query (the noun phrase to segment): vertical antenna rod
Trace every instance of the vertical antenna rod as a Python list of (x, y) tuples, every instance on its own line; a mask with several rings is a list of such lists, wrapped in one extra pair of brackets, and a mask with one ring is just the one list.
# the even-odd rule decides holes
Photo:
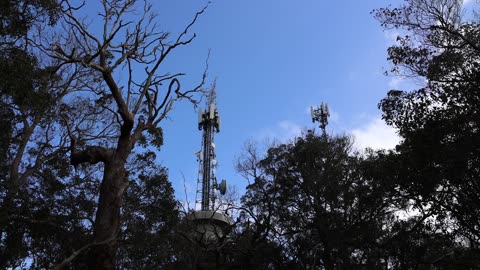
[(201, 108), (199, 111), (199, 119), (198, 126), (199, 130), (203, 130), (202, 143), (202, 155), (199, 159), (200, 163), (200, 169), (202, 177), (201, 182), (201, 189), (196, 192), (201, 194), (201, 211), (212, 210), (215, 206), (215, 195), (214, 190), (217, 186), (215, 171), (216, 162), (215, 155), (214, 132), (220, 132), (220, 118), (215, 102), (216, 96), (215, 85), (209, 94), (207, 101), (207, 107), (204, 112)]

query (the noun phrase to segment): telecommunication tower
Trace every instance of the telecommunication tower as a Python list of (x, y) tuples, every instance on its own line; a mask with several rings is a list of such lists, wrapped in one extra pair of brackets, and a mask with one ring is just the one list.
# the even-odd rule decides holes
[(202, 149), (196, 153), (200, 168), (197, 183), (196, 203), (200, 203), (202, 212), (203, 211), (211, 210), (215, 212), (216, 194), (215, 190), (218, 189), (222, 195), (226, 193), (226, 181), (222, 180), (220, 184), (217, 183), (216, 172), (217, 162), (215, 152), (214, 133), (218, 133), (220, 130), (220, 117), (215, 103), (216, 97), (215, 89), (212, 89), (207, 100), (207, 107), (205, 110), (201, 109), (199, 110), (198, 121), (198, 126), (199, 130), (203, 130), (202, 141)]
[(326, 127), (328, 124), (328, 117), (330, 116), (329, 109), (327, 104), (322, 102), (320, 106), (315, 108), (314, 106), (310, 107), (312, 122), (315, 123), (315, 121), (319, 122), (319, 126), (322, 130), (323, 134), (323, 136), (326, 136)]
[[(197, 187), (195, 209), (189, 216), (190, 220), (194, 221), (195, 227), (193, 234), (196, 240), (208, 246), (214, 246), (219, 245), (219, 239), (228, 232), (228, 228), (232, 223), (232, 219), (220, 210), (220, 206), (217, 200), (216, 189), (223, 195), (226, 191), (226, 181), (222, 180), (220, 184), (217, 183), (216, 174), (216, 170), (217, 164), (215, 152), (214, 134), (220, 132), (220, 117), (216, 105), (216, 95), (214, 86), (207, 98), (207, 104), (206, 109), (200, 109), (198, 119), (198, 127), (202, 132), (202, 145), (201, 150), (196, 152), (197, 157), (199, 164), (199, 172), (197, 182)], [(208, 266), (206, 269), (215, 269)], [(200, 210), (196, 207), (200, 204)], [(209, 260), (206, 256), (204, 259)]]
[[(220, 132), (220, 117), (216, 105), (215, 84), (207, 97), (207, 105), (205, 109), (200, 109), (198, 117), (198, 127), (202, 132), (202, 139), (201, 150), (196, 152), (198, 163), (199, 161), (199, 172), (197, 182), (197, 189), (195, 203), (195, 210), (188, 214), (187, 219), (191, 221), (193, 226), (191, 234), (192, 238), (196, 244), (194, 248), (198, 253), (198, 259), (196, 263), (196, 269), (218, 269), (217, 265), (219, 257), (211, 251), (217, 250), (221, 247), (225, 237), (229, 232), (233, 223), (231, 218), (220, 208), (220, 204), (217, 199), (217, 189), (222, 195), (226, 193), (226, 181), (222, 180), (220, 184), (217, 183), (216, 172), (217, 162), (215, 152), (214, 134)], [(201, 209), (197, 208), (199, 204)]]

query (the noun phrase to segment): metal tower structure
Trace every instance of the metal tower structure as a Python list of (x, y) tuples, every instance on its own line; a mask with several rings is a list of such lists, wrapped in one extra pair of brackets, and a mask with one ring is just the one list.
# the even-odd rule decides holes
[(215, 204), (216, 198), (215, 193), (215, 189), (219, 190), (221, 194), (225, 194), (226, 190), (226, 181), (224, 180), (218, 185), (215, 173), (216, 173), (217, 162), (215, 152), (214, 133), (218, 133), (220, 130), (220, 117), (216, 105), (216, 93), (214, 87), (207, 98), (207, 107), (205, 110), (201, 109), (199, 111), (198, 126), (199, 130), (203, 130), (202, 141), (202, 149), (197, 152), (197, 158), (199, 162), (199, 175), (197, 183), (196, 203), (200, 203), (202, 212), (208, 210), (215, 211)]
[(322, 102), (320, 106), (315, 108), (314, 106), (310, 107), (312, 122), (315, 123), (315, 121), (319, 122), (319, 126), (322, 130), (323, 134), (321, 135), (326, 136), (326, 127), (328, 124), (328, 118), (330, 115), (329, 111), (328, 106), (327, 104)]
[[(220, 184), (217, 184), (216, 173), (217, 162), (215, 152), (214, 134), (220, 132), (220, 117), (216, 105), (216, 99), (215, 84), (207, 97), (206, 109), (199, 109), (198, 127), (202, 132), (202, 145), (201, 150), (196, 152), (197, 157), (199, 164), (199, 172), (197, 182), (197, 189), (195, 203), (195, 211), (190, 212), (186, 219), (192, 222), (191, 238), (195, 244), (191, 247), (197, 252), (200, 252), (196, 264), (196, 269), (217, 269), (218, 255), (211, 252), (217, 250), (224, 244), (226, 240), (225, 236), (230, 232), (233, 221), (225, 212), (221, 210), (217, 200), (216, 190), (219, 190), (221, 194), (225, 194), (226, 190), (226, 181), (222, 180)], [(200, 203), (200, 210), (197, 208)]]

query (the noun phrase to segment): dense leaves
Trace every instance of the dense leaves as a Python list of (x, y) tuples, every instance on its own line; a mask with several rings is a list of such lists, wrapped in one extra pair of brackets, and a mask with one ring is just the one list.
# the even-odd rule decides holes
[(426, 82), (424, 87), (410, 92), (392, 90), (379, 104), (386, 122), (397, 127), (404, 140), (398, 147), (398, 162), (402, 169), (400, 178), (402, 185), (412, 197), (429, 205), (436, 204), (440, 215), (451, 216), (457, 222), (458, 232), (462, 236), (480, 241), (480, 224), (478, 220), (480, 205), (478, 198), (480, 188), (478, 179), (480, 163), (480, 113), (478, 104), (480, 104), (480, 26), (477, 20), (463, 20), (461, 16), (461, 1), (438, 1), (408, 0), (404, 6), (394, 9), (380, 9), (374, 13), (385, 28), (401, 28), (411, 36), (399, 37), (399, 43), (389, 49), (389, 58), (398, 73), (422, 77)]
[(176, 202), (173, 196), (173, 189), (167, 177), (167, 170), (159, 168), (149, 176), (141, 173), (136, 181), (131, 181), (125, 204), (123, 217), (125, 221), (122, 230), (122, 246), (119, 251), (118, 264), (118, 269), (160, 269), (164, 268), (174, 260), (174, 231), (179, 221), (179, 215)]
[(45, 22), (50, 24), (54, 24), (58, 18), (60, 9), (59, 3), (55, 0), (28, 0), (22, 1), (0, 0), (0, 36), (4, 36), (19, 37), (24, 36), (33, 25)]
[[(253, 228), (263, 241), (280, 244), (285, 259), (284, 263), (294, 263), (300, 269), (336, 269), (342, 267), (353, 268), (366, 267), (373, 270), (381, 261), (379, 255), (378, 245), (382, 238), (386, 237), (383, 228), (392, 217), (390, 210), (395, 206), (384, 195), (381, 184), (365, 177), (363, 161), (359, 155), (352, 153), (351, 138), (343, 136), (339, 137), (315, 136), (309, 134), (292, 144), (282, 144), (269, 149), (266, 156), (248, 170), (253, 179), (242, 199), (245, 209), (255, 222)], [(248, 168), (244, 165), (251, 163), (252, 159), (243, 159), (239, 168)]]
[[(403, 156), (394, 151), (376, 151), (368, 150), (362, 154), (355, 153), (351, 146), (351, 138), (343, 136), (335, 137), (307, 134), (289, 144), (282, 144), (271, 146), (263, 157), (250, 145), (240, 159), (236, 168), (251, 181), (242, 200), (242, 220), (236, 232), (242, 240), (237, 242), (246, 254), (259, 254), (271, 264), (263, 264), (254, 257), (244, 258), (251, 268), (272, 269), (429, 269), (461, 269), (465, 267), (478, 267), (478, 260), (472, 259), (480, 253), (460, 229), (453, 213), (445, 210), (445, 204), (451, 203), (446, 187), (440, 195), (427, 192), (423, 181), (431, 176), (424, 171), (418, 173)], [(414, 171), (419, 181), (415, 183), (411, 176)], [(249, 245), (245, 245), (245, 239), (249, 239)]]

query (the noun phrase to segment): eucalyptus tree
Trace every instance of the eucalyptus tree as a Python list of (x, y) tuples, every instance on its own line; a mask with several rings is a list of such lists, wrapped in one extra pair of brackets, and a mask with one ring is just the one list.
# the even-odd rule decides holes
[[(68, 133), (62, 129), (62, 119), (58, 117), (62, 110), (62, 101), (72, 90), (90, 83), (85, 78), (85, 70), (60, 67), (54, 62), (46, 63), (44, 58), (37, 57), (30, 51), (12, 47), (4, 51), (1, 64), (2, 74), (6, 78), (1, 82), (3, 119), (2, 131), (4, 148), (3, 147), (1, 194), (1, 216), (0, 223), (2, 250), (1, 263), (2, 267), (13, 267), (28, 256), (36, 258), (41, 266), (42, 257), (54, 257), (52, 254), (62, 254), (54, 249), (65, 251), (69, 249), (59, 248), (64, 244), (73, 243), (64, 239), (74, 239), (75, 230), (73, 229), (90, 217), (91, 212), (83, 208), (78, 188), (82, 189), (84, 194), (91, 194), (91, 178), (88, 170), (82, 170), (82, 174), (76, 176), (69, 167), (69, 163), (65, 156), (68, 151)], [(30, 43), (23, 48), (30, 48)]]
[(251, 180), (246, 193), (242, 198), (242, 206), (248, 222), (244, 222), (251, 236), (250, 248), (269, 247), (261, 250), (271, 256), (272, 262), (281, 261), (280, 265), (271, 269), (294, 267), (300, 269), (329, 269), (352, 268), (382, 269), (388, 256), (381, 249), (380, 244), (391, 235), (385, 228), (391, 226), (394, 211), (398, 208), (395, 202), (389, 198), (388, 186), (368, 171), (369, 166), (361, 155), (353, 151), (351, 139), (346, 136), (318, 136), (307, 133), (290, 143), (274, 145), (267, 150), (265, 156), (261, 157), (250, 147), (236, 167)]
[[(60, 120), (57, 116), (60, 110), (62, 101), (69, 93), (91, 83), (87, 70), (76, 68), (68, 68), (42, 54), (35, 43), (35, 32), (51, 30), (59, 17), (60, 5), (55, 1), (3, 1), (1, 10), (0, 47), (0, 91), (1, 123), (0, 134), (2, 143), (1, 147), (0, 176), (0, 268), (17, 267), (28, 257), (38, 260), (40, 266), (48, 248), (57, 249), (67, 239), (74, 239), (75, 230), (67, 233), (68, 228), (74, 228), (79, 221), (75, 218), (68, 218), (77, 204), (69, 200), (56, 200), (53, 198), (66, 190), (73, 190), (74, 184), (66, 188), (64, 180), (70, 176), (68, 162), (64, 157), (68, 144), (67, 132), (62, 132)], [(52, 235), (52, 230), (59, 233)], [(53, 241), (58, 243), (52, 246)]]
[(379, 9), (372, 12), (386, 30), (394, 29), (400, 33), (395, 44), (388, 49), (388, 58), (393, 66), (391, 72), (396, 75), (418, 78), (424, 85), (415, 91), (391, 90), (379, 105), (383, 112), (383, 116), (387, 123), (398, 128), (403, 140), (397, 148), (398, 177), (404, 192), (417, 202), (418, 209), (429, 209), (436, 210), (439, 218), (443, 218), (443, 229), (452, 232), (461, 237), (473, 247), (480, 242), (480, 224), (478, 218), (480, 206), (479, 194), (480, 140), (479, 132), (480, 72), (480, 26), (478, 18), (478, 5), (473, 5), (473, 15), (464, 12), (462, 1), (450, 0), (407, 0), (400, 7)]
[(156, 155), (151, 151), (134, 155), (128, 167), (130, 185), (125, 196), (125, 203), (122, 209), (122, 227), (119, 236), (120, 245), (118, 255), (116, 259), (118, 269), (165, 269), (171, 266), (173, 262), (179, 259), (180, 255), (176, 249), (176, 245), (181, 237), (177, 233), (177, 229), (180, 219), (178, 201), (175, 200), (173, 187), (168, 178), (168, 172), (166, 168), (161, 167), (156, 164)]
[[(195, 39), (195, 34), (190, 34), (191, 28), (205, 9), (200, 10), (176, 37), (166, 31), (158, 29), (152, 5), (145, 1), (119, 0), (105, 0), (99, 2), (100, 8), (99, 16), (82, 18), (84, 4), (76, 6), (69, 1), (63, 1), (60, 20), (63, 31), (38, 36), (36, 46), (50, 57), (60, 62), (60, 66), (73, 69), (78, 68), (89, 70), (93, 84), (82, 87), (82, 93), (70, 95), (69, 99), (77, 104), (85, 104), (86, 108), (82, 111), (75, 110), (71, 113), (72, 106), (66, 104), (60, 113), (69, 138), (70, 162), (73, 166), (101, 164), (103, 169), (95, 220), (93, 226), (93, 240), (73, 253), (69, 258), (86, 250), (90, 252), (90, 267), (97, 269), (114, 269), (119, 234), (122, 227), (121, 211), (129, 183), (127, 172), (127, 162), (135, 146), (144, 143), (149, 146), (160, 146), (162, 142), (162, 131), (159, 125), (173, 107), (176, 101), (187, 100), (196, 105), (196, 99), (201, 94), (206, 75), (202, 75), (198, 84), (192, 87), (183, 89), (180, 82), (181, 73), (170, 74), (163, 71), (164, 61), (176, 48), (190, 44)], [(97, 25), (89, 24), (93, 20)]]

